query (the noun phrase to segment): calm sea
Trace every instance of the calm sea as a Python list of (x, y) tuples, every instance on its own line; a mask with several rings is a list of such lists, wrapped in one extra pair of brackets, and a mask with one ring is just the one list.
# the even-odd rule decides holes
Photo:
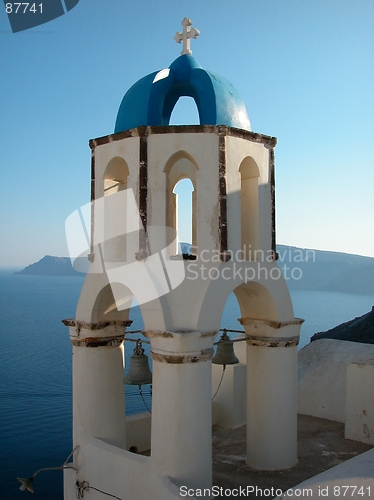
[[(71, 346), (68, 336), (68, 329), (61, 323), (61, 319), (74, 317), (76, 304), (83, 281), (83, 277), (51, 277), (16, 275), (3, 270), (0, 274), (0, 315), (1, 321), (0, 382), (0, 499), (5, 500), (15, 500), (29, 498), (32, 493), (20, 491), (16, 477), (27, 477), (40, 468), (58, 466), (64, 462), (72, 447), (71, 432), (72, 416), (71, 393)], [(291, 292), (296, 316), (307, 320), (302, 328), (301, 346), (307, 344), (311, 335), (318, 331), (323, 331), (369, 311), (374, 303), (373, 295), (357, 295), (341, 293), (297, 290)], [(42, 472), (34, 482), (35, 494), (31, 497), (36, 500), (62, 500), (62, 471)], [(241, 316), (234, 295), (227, 302), (222, 319), (222, 326), (234, 329), (241, 328), (236, 319)], [(136, 388), (129, 388), (127, 395), (127, 413), (133, 413), (146, 410)], [(133, 329), (142, 329), (140, 313), (136, 307), (132, 312)], [(145, 399), (150, 404), (149, 390)], [(131, 353), (131, 347), (127, 352), (127, 358)]]

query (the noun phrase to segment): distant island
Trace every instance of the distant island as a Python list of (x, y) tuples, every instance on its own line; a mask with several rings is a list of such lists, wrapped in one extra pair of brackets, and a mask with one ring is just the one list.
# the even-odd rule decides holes
[(83, 276), (82, 272), (76, 271), (72, 266), (70, 258), (66, 257), (59, 257), (47, 255), (37, 262), (28, 266), (22, 270), (14, 273), (16, 274), (27, 275), (52, 276), (70, 276), (74, 275), (79, 276)]
[[(374, 294), (374, 258), (344, 253), (306, 249), (278, 244), (277, 248), (278, 258), (278, 264), (283, 273), (290, 289), (301, 289), (327, 291), (357, 293)], [(78, 272), (72, 267), (70, 258), (50, 256), (47, 255), (37, 262), (28, 266), (16, 274), (27, 275), (60, 276), (82, 276), (82, 272)], [(181, 243), (182, 252), (188, 255), (192, 254), (191, 247), (188, 243)], [(89, 266), (88, 259), (81, 259), (78, 269), (87, 271)]]

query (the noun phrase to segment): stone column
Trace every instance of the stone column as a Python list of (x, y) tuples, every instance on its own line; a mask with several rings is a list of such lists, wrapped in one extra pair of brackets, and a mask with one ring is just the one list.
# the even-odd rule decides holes
[(111, 321), (93, 324), (74, 320), (64, 320), (64, 324), (69, 326), (71, 341), (73, 345), (73, 440), (74, 446), (81, 446), (92, 437), (100, 438), (113, 445), (126, 449), (126, 442), (125, 400), (123, 380), (124, 376), (124, 353), (123, 340), (126, 327), (132, 321)]
[(297, 319), (287, 322), (280, 322), (243, 318), (239, 321), (245, 327), (247, 348), (247, 465), (258, 470), (279, 470), (291, 468), (297, 464), (297, 349), (300, 327), (303, 320)]
[(155, 466), (162, 475), (169, 476), (177, 485), (185, 485), (192, 488), (210, 488), (212, 484), (212, 439), (211, 362), (214, 338), (218, 332), (201, 333), (197, 332), (156, 332), (148, 331), (144, 334), (151, 338), (153, 366), (153, 392), (152, 415), (151, 458)]

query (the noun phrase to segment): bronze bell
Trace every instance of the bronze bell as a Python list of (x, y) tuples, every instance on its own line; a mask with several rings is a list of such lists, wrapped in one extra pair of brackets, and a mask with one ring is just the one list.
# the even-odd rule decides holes
[(144, 350), (142, 347), (142, 343), (141, 339), (136, 341), (136, 346), (134, 350), (134, 354), (130, 358), (130, 366), (129, 370), (127, 374), (124, 378), (124, 383), (130, 385), (137, 385), (139, 386), (152, 383), (152, 374), (149, 367), (148, 360), (148, 356), (144, 354)]
[(212, 360), (212, 363), (222, 365), (235, 364), (239, 363), (239, 360), (234, 353), (233, 342), (229, 337), (226, 332), (226, 330), (223, 330), (223, 333), (217, 345), (217, 349), (215, 354)]

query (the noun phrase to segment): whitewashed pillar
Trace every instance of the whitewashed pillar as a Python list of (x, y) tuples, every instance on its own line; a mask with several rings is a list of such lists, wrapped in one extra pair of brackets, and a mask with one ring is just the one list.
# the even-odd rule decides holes
[(109, 321), (95, 324), (72, 320), (64, 320), (70, 331), (70, 338), (73, 345), (73, 440), (74, 446), (81, 446), (92, 437), (100, 438), (113, 445), (126, 449), (126, 442), (125, 400), (123, 380), (124, 376), (124, 354), (123, 339), (126, 327), (130, 322)]
[(297, 349), (300, 327), (303, 320), (295, 319), (288, 322), (280, 322), (242, 318), (240, 321), (245, 328), (247, 347), (247, 455), (246, 464), (257, 470), (276, 470), (289, 469), (297, 464)]
[(171, 332), (154, 332), (148, 331), (144, 334), (151, 338), (153, 366), (153, 385), (151, 459), (155, 466), (162, 475), (169, 476), (177, 485), (185, 485), (192, 488), (210, 488), (212, 484), (212, 423), (211, 384), (211, 362), (214, 338), (217, 332), (205, 334), (198, 332), (179, 333)]

